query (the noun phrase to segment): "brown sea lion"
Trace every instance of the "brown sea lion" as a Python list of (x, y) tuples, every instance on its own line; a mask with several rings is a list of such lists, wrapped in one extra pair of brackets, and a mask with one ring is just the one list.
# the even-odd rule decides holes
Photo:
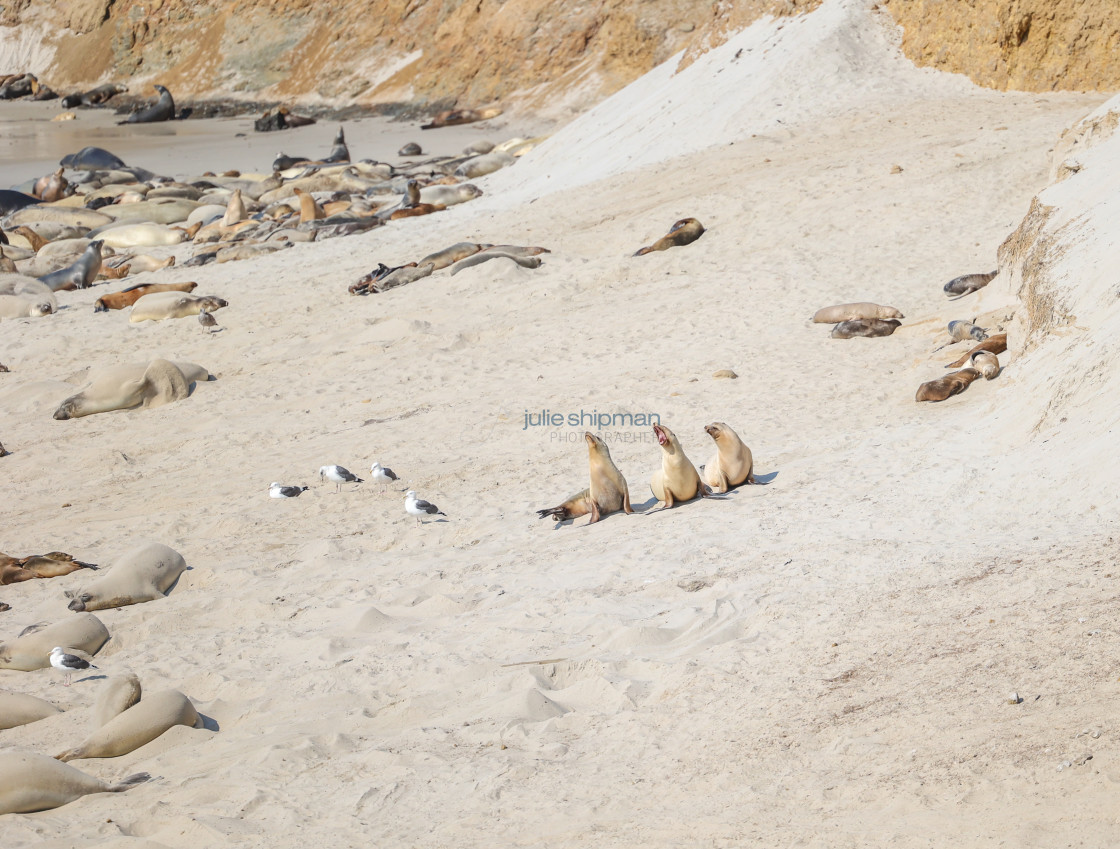
[(443, 204), (432, 204), (420, 203), (413, 206), (399, 209), (393, 212), (389, 216), (389, 220), (396, 220), (411, 217), (422, 216), (447, 209)]
[(966, 368), (937, 379), (921, 384), (915, 396), (916, 402), (929, 401), (942, 401), (954, 395), (962, 392), (975, 380), (981, 377), (981, 372), (973, 368)]
[(867, 302), (835, 305), (818, 310), (811, 319), (815, 323), (838, 323), (848, 321), (864, 319), (901, 319), (905, 316), (895, 308)]
[(590, 487), (573, 496), (557, 507), (537, 511), (539, 518), (553, 518), (560, 522), (590, 513), (591, 517), (589, 524), (597, 522), (604, 516), (622, 509), (627, 514), (633, 513), (630, 503), (628, 488), (625, 480), (611, 458), (608, 447), (601, 438), (589, 432), (585, 432), (584, 437), (589, 449)]
[(684, 453), (678, 439), (672, 431), (661, 425), (654, 425), (653, 429), (662, 450), (662, 467), (655, 472), (651, 479), (651, 489), (664, 509), (670, 508), (676, 503), (690, 500), (698, 495), (705, 497), (711, 495), (711, 490), (700, 478), (696, 468)]
[(649, 246), (639, 249), (633, 256), (640, 256), (656, 251), (662, 251), (675, 246), (681, 246), (689, 244), (697, 240), (705, 231), (703, 226), (696, 218), (687, 218), (676, 221), (670, 229), (668, 234)]
[(428, 255), (419, 261), (416, 265), (423, 265), (429, 263), (433, 264), (433, 270), (440, 270), (492, 246), (488, 244), (481, 244), (469, 242), (460, 242), (442, 250)]
[(856, 337), (882, 337), (891, 335), (902, 323), (896, 319), (885, 320), (881, 319), (858, 319), (839, 322), (830, 333), (831, 338), (844, 339)]
[(979, 351), (987, 351), (994, 354), (1003, 354), (1007, 349), (1007, 337), (1006, 333), (991, 335), (985, 340), (971, 349), (957, 360), (952, 363), (947, 365), (946, 368), (959, 368), (969, 361), (972, 355)]
[(300, 222), (301, 224), (311, 221), (319, 220), (326, 217), (325, 212), (311, 194), (299, 188), (293, 190), (300, 203)]
[(67, 575), (82, 569), (91, 569), (95, 571), (98, 567), (94, 564), (76, 560), (69, 554), (55, 551), (42, 555), (32, 555), (21, 559), (18, 566), (32, 573), (35, 577), (43, 579)]
[(429, 123), (420, 126), (423, 130), (465, 124), (489, 119), (502, 114), (502, 109), (497, 107), (490, 107), (478, 110), (470, 109), (445, 110), (436, 114)]
[(148, 773), (136, 773), (116, 783), (108, 783), (80, 771), (51, 757), (30, 752), (8, 751), (0, 754), (0, 814), (36, 812), (56, 808), (89, 794), (107, 792), (121, 792), (152, 779)]
[(978, 370), (988, 380), (994, 379), (1000, 373), (1000, 365), (996, 355), (987, 351), (977, 351), (970, 356), (971, 367)]
[(703, 428), (716, 443), (717, 452), (703, 468), (704, 479), (714, 492), (723, 493), (742, 484), (759, 484), (753, 474), (753, 457), (750, 450), (736, 433), (725, 423), (715, 422)]
[(964, 275), (953, 279), (942, 288), (947, 295), (964, 296), (985, 287), (998, 273), (998, 269), (992, 272)]
[(138, 299), (147, 294), (172, 291), (191, 293), (197, 286), (197, 282), (191, 282), (156, 284), (140, 284), (121, 291), (102, 296), (94, 304), (94, 312), (100, 312), (123, 309), (133, 305)]

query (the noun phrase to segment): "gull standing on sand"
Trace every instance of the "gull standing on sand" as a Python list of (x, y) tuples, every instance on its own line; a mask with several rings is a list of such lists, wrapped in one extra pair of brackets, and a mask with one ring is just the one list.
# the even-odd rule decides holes
[(374, 462), (371, 467), (371, 480), (384, 485), (399, 479), (397, 475), (390, 469), (382, 466), (379, 462)]
[(269, 495), (273, 498), (294, 498), (299, 496), (302, 492), (307, 490), (308, 486), (289, 486), (283, 485), (278, 482), (271, 482), (269, 490)]
[(405, 504), (406, 512), (416, 518), (417, 524), (421, 524), (421, 516), (430, 515), (442, 515), (446, 516), (446, 514), (439, 510), (437, 506), (429, 502), (417, 498), (415, 491), (409, 490), (406, 495)]
[(51, 666), (67, 673), (64, 686), (70, 686), (73, 671), (79, 671), (97, 667), (93, 665), (87, 660), (75, 654), (65, 652), (63, 648), (57, 646), (52, 649), (49, 657)]
[(343, 467), (338, 465), (326, 465), (319, 468), (319, 473), (321, 480), (324, 478), (336, 483), (337, 487), (336, 492), (340, 492), (342, 484), (351, 482), (360, 483), (364, 481)]
[(217, 327), (217, 322), (213, 315), (204, 309), (200, 309), (198, 316), (198, 320), (202, 327), (206, 328), (211, 335), (214, 331), (214, 327)]

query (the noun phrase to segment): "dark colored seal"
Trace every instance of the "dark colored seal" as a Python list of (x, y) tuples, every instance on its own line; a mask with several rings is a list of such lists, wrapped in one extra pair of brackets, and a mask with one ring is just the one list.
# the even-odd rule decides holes
[(14, 190), (4, 189), (0, 191), (0, 216), (7, 215), (25, 207), (39, 203), (39, 199), (27, 194)]
[(947, 295), (963, 296), (979, 290), (987, 285), (998, 273), (998, 269), (992, 272), (964, 275), (953, 279), (942, 288)]
[(675, 246), (681, 246), (689, 244), (697, 240), (704, 232), (704, 226), (695, 218), (687, 218), (676, 221), (670, 229), (668, 234), (649, 246), (639, 249), (633, 256), (640, 256), (656, 251), (663, 251)]
[(166, 87), (157, 84), (153, 86), (160, 94), (158, 101), (153, 105), (130, 115), (124, 122), (118, 122), (118, 124), (135, 123), (147, 123), (167, 121), (175, 118), (175, 105), (170, 92)]
[(76, 170), (96, 170), (100, 169), (119, 170), (127, 167), (123, 161), (108, 151), (98, 147), (89, 146), (76, 153), (65, 156), (60, 161), (60, 165)]
[(877, 337), (890, 336), (902, 323), (896, 319), (857, 319), (844, 321), (837, 324), (830, 334), (832, 338), (845, 339), (856, 337)]

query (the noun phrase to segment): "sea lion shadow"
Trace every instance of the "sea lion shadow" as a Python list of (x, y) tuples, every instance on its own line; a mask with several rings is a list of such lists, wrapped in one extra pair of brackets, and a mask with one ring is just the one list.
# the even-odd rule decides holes
[(220, 724), (214, 719), (201, 713), (197, 713), (201, 722), (201, 728), (211, 731), (216, 732), (220, 731)]
[(643, 513), (647, 512), (660, 501), (655, 496), (651, 495), (646, 501), (636, 504), (632, 503), (631, 508), (637, 513)]
[(779, 473), (778, 470), (764, 475), (755, 475), (755, 481), (760, 484), (768, 484), (775, 480)]

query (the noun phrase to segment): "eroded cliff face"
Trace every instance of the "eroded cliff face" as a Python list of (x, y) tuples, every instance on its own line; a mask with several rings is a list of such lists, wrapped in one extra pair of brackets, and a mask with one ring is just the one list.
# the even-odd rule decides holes
[(1109, 91), (1120, 89), (1120, 4), (1115, 0), (883, 0), (883, 4), (904, 30), (902, 49), (915, 64), (968, 75), (975, 83), (992, 88), (1037, 91), (1066, 90), (1092, 90)]

